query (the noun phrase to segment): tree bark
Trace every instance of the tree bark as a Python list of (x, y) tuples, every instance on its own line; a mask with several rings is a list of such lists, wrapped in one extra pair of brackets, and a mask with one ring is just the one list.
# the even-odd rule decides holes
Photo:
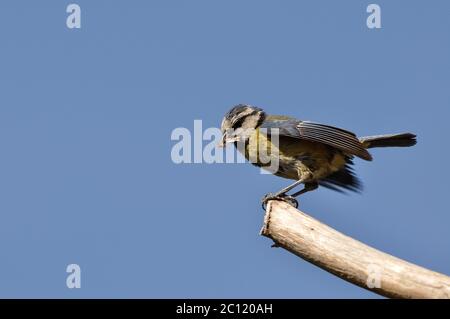
[(450, 277), (413, 264), (377, 250), (339, 232), (320, 222), (282, 201), (270, 201), (267, 206), (261, 235), (268, 237), (274, 241), (275, 245), (283, 248), (321, 268), (349, 282), (386, 297), (397, 298), (450, 298)]

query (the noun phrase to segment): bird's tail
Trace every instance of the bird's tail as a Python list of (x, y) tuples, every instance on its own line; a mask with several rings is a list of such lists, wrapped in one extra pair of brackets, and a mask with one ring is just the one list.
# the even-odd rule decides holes
[(367, 148), (386, 147), (407, 147), (412, 146), (416, 144), (416, 135), (411, 133), (402, 133), (398, 134), (392, 134), (372, 136), (362, 137), (358, 140)]

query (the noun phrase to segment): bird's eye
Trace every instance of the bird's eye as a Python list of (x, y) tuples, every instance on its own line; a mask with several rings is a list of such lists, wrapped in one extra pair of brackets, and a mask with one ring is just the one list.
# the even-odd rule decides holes
[(243, 117), (239, 118), (233, 125), (234, 130), (235, 129), (242, 126), (243, 123), (245, 119), (245, 117)]

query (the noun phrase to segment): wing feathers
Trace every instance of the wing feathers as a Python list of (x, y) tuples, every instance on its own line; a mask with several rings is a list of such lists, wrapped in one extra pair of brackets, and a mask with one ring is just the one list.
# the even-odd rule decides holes
[(362, 144), (353, 133), (334, 127), (306, 121), (300, 121), (297, 126), (300, 134), (300, 138), (326, 144), (341, 150), (352, 155), (357, 156), (366, 160), (372, 160), (372, 157)]
[(260, 128), (269, 129), (268, 135), (271, 129), (278, 129), (278, 135), (291, 137), (325, 144), (342, 151), (350, 155), (354, 155), (366, 160), (372, 160), (372, 157), (357, 137), (351, 132), (331, 126), (308, 121), (299, 121), (294, 119), (280, 120), (275, 120), (267, 119)]

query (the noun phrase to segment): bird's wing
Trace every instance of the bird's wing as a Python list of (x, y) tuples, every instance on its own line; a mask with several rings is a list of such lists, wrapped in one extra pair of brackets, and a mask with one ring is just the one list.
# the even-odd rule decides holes
[(268, 119), (259, 127), (267, 129), (267, 134), (276, 134), (277, 130), (280, 136), (286, 136), (325, 144), (342, 151), (350, 155), (354, 155), (366, 160), (372, 160), (372, 157), (369, 152), (365, 149), (364, 145), (360, 142), (354, 133), (342, 129), (327, 125), (306, 121), (300, 121), (293, 119), (284, 120)]

